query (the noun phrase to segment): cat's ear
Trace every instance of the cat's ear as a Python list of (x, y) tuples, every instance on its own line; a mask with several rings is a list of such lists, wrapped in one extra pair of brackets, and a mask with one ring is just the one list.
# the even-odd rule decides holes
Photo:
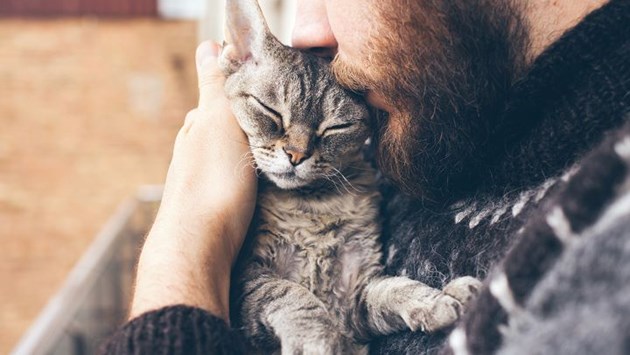
[(226, 5), (225, 42), (221, 57), (221, 62), (223, 69), (229, 73), (236, 70), (245, 62), (262, 54), (265, 47), (265, 42), (269, 41), (273, 39), (258, 3), (257, 0), (226, 0)]

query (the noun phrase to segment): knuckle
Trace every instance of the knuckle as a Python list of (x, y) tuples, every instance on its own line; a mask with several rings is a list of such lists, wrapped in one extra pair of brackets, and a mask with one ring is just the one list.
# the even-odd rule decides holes
[(185, 121), (187, 122), (194, 119), (198, 112), (198, 108), (197, 110), (196, 108), (189, 111), (188, 112), (185, 117)]
[(212, 89), (217, 90), (222, 87), (222, 84), (225, 78), (222, 73), (217, 66), (210, 66), (212, 67), (207, 67), (202, 71), (200, 73), (198, 80), (198, 84), (201, 89)]
[(198, 109), (192, 109), (186, 114), (185, 118), (184, 123), (181, 128), (178, 135), (185, 134), (190, 130), (190, 128), (198, 115)]
[(185, 117), (184, 126), (186, 126), (190, 125), (197, 115), (197, 114), (196, 110), (192, 110), (188, 112)]

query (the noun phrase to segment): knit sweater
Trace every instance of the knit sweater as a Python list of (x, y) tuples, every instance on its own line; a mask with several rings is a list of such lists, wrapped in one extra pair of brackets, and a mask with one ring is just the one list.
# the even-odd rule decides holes
[[(604, 317), (605, 312), (583, 303), (591, 300), (616, 305), (615, 311), (630, 319), (630, 301), (627, 297), (613, 300), (612, 291), (620, 289), (626, 273), (630, 281), (630, 245), (625, 243), (623, 217), (630, 215), (630, 209), (622, 203), (629, 191), (630, 149), (630, 126), (624, 127), (630, 111), (630, 0), (614, 0), (591, 14), (538, 57), (522, 80), (517, 83), (509, 94), (510, 100), (488, 146), (501, 148), (489, 156), (481, 184), (477, 189), (451, 206), (429, 209), (421, 203), (392, 190), (387, 198), (383, 239), (387, 274), (406, 275), (439, 289), (455, 277), (469, 274), (487, 281), (476, 303), (456, 328), (433, 334), (403, 332), (374, 340), (370, 347), (372, 353), (493, 353), (499, 351), (518, 353), (526, 339), (536, 339), (531, 330), (550, 323), (548, 340), (538, 347), (539, 352), (561, 353), (569, 347), (545, 345), (567, 339), (574, 344), (592, 344), (588, 335), (606, 329), (601, 339), (613, 339), (600, 344), (607, 353), (624, 352), (623, 344), (630, 344), (620, 320)], [(147, 313), (122, 326), (103, 346), (102, 352), (108, 354), (205, 354), (242, 352), (243, 340), (220, 319), (202, 310), (184, 306), (174, 306)], [(586, 246), (596, 256), (599, 247), (604, 256), (612, 250), (628, 250), (628, 257), (614, 259), (626, 264), (607, 267), (605, 263), (587, 266), (579, 262), (597, 263), (598, 257), (581, 258)], [(581, 332), (574, 323), (584, 324), (584, 318), (597, 318), (608, 326)], [(567, 308), (570, 303), (596, 312), (574, 319), (582, 308)], [(601, 292), (589, 298), (596, 280)], [(617, 211), (616, 218), (611, 218), (610, 209)], [(596, 275), (583, 270), (599, 270)]]

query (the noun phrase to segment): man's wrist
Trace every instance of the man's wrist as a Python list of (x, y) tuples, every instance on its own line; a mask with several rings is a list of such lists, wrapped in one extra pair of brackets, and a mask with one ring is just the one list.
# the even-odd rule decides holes
[(207, 208), (206, 211), (197, 213), (193, 211), (159, 212), (147, 239), (151, 237), (161, 243), (172, 244), (178, 247), (185, 248), (187, 252), (205, 253), (204, 257), (211, 258), (217, 263), (225, 261), (230, 267), (239, 251), (248, 227), (239, 224), (241, 218), (234, 218), (229, 208)]
[(176, 219), (163, 220), (158, 218), (146, 239), (138, 266), (138, 273), (131, 318), (151, 310), (177, 304), (183, 304), (202, 308), (228, 321), (229, 317), (229, 293), (231, 268), (234, 256), (227, 229), (220, 224), (204, 225), (197, 224), (187, 225)]

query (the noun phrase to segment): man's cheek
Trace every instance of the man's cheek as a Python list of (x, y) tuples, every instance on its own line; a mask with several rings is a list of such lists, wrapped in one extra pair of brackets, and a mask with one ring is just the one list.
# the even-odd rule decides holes
[(378, 92), (374, 91), (368, 91), (366, 95), (366, 101), (370, 106), (379, 110), (384, 111), (391, 114), (397, 111), (396, 109), (384, 95)]

